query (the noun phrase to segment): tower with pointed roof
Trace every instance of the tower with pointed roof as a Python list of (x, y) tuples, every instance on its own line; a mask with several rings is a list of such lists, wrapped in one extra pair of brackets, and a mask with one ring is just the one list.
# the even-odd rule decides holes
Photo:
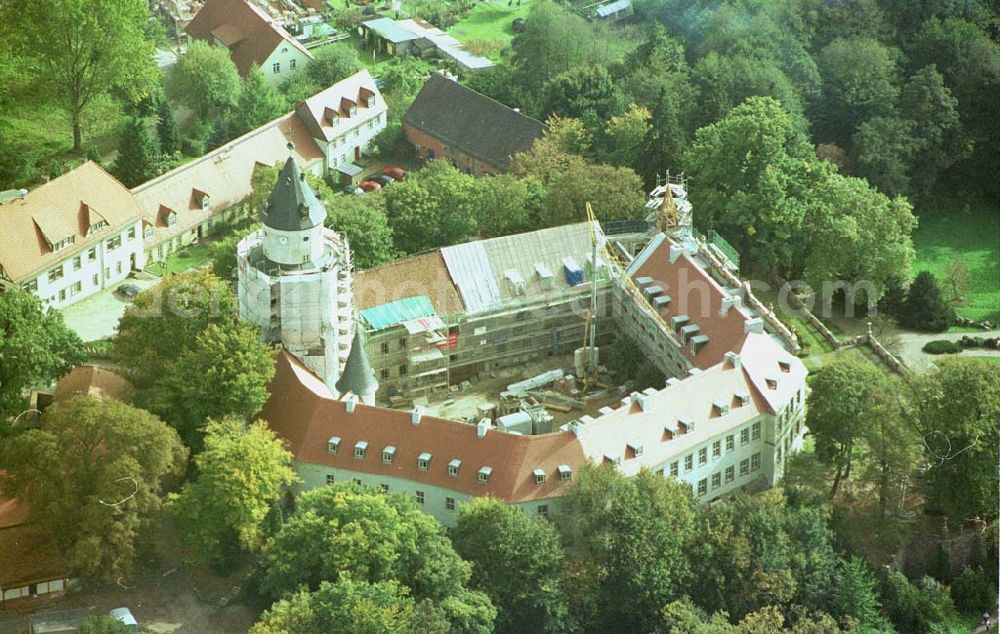
[(258, 214), (262, 227), (239, 242), (237, 249), (239, 310), (241, 318), (254, 324), (260, 329), (262, 340), (281, 345), (319, 376), (336, 395), (341, 370), (347, 361), (353, 322), (350, 249), (346, 238), (325, 227), (326, 210), (313, 191), (293, 158), (289, 157), (282, 169), (265, 208)]
[(375, 405), (375, 395), (379, 385), (366, 352), (362, 325), (356, 321), (356, 329), (348, 357), (336, 386), (337, 391), (343, 395), (351, 394), (357, 396), (364, 404)]

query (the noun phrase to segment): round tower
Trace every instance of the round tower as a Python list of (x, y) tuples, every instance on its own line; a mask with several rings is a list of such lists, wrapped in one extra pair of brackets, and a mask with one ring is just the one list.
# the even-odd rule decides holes
[(241, 318), (256, 325), (260, 330), (262, 340), (281, 345), (321, 378), (335, 396), (339, 394), (336, 385), (349, 352), (353, 323), (350, 250), (346, 239), (323, 225), (327, 213), (291, 156), (283, 167), (265, 208), (258, 215), (263, 227), (241, 240), (237, 247), (239, 308)]

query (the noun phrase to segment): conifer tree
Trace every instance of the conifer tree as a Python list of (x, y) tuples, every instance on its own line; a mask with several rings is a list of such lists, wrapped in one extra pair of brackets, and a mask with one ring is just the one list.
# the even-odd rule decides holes
[(946, 330), (951, 324), (954, 319), (954, 311), (945, 300), (934, 275), (927, 271), (922, 271), (915, 277), (909, 289), (903, 312), (900, 318), (901, 325), (918, 330), (937, 332)]
[(253, 67), (242, 83), (241, 91), (235, 109), (230, 113), (229, 122), (229, 133), (234, 137), (244, 134), (281, 115), (286, 109), (283, 97), (266, 79), (258, 67)]
[(156, 175), (159, 158), (158, 148), (148, 133), (145, 120), (138, 118), (130, 118), (126, 124), (119, 142), (118, 155), (111, 171), (124, 185), (131, 188), (150, 179)]
[(177, 123), (169, 104), (165, 98), (160, 100), (158, 110), (157, 131), (161, 152), (167, 156), (171, 156), (180, 149), (180, 135)]

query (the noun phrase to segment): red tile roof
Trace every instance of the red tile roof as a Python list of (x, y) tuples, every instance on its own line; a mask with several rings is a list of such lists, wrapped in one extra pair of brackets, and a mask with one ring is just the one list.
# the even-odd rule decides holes
[(633, 274), (633, 279), (650, 276), (671, 298), (671, 302), (660, 312), (669, 327), (671, 316), (688, 315), (691, 323), (700, 326), (700, 334), (707, 335), (710, 339), (696, 354), (692, 354), (689, 346), (684, 347), (683, 352), (698, 368), (705, 369), (722, 361), (726, 351), (740, 351), (746, 336), (746, 321), (750, 318), (743, 309), (736, 307), (730, 309), (724, 317), (721, 313), (723, 297), (727, 296), (725, 289), (688, 253), (681, 254), (672, 264), (670, 256), (671, 246), (678, 247), (678, 243), (667, 237), (659, 243)]
[(253, 65), (261, 66), (280, 43), (286, 42), (312, 58), (312, 54), (300, 43), (261, 9), (244, 0), (208, 0), (184, 30), (193, 37), (212, 43), (216, 37), (230, 48), (231, 56), (241, 75), (245, 76)]
[[(19, 198), (0, 206), (0, 266), (15, 283), (32, 276), (136, 222), (141, 211), (127, 188), (93, 161), (87, 161), (78, 167), (29, 192), (24, 198)], [(75, 241), (69, 246), (54, 253), (49, 245), (71, 237)], [(91, 233), (88, 229), (102, 219), (107, 225)]]
[(414, 296), (428, 296), (437, 314), (442, 317), (463, 312), (465, 309), (440, 250), (400, 260), (373, 268), (359, 271), (355, 274), (353, 286), (355, 308), (361, 310)]
[(14, 498), (0, 497), (0, 588), (18, 587), (32, 583), (67, 577), (66, 569), (50, 533), (40, 527), (28, 523), (28, 507)]
[[(301, 166), (306, 167), (322, 159), (323, 154), (298, 117), (290, 112), (194, 160), (134, 188), (132, 192), (142, 211), (144, 221), (153, 227), (153, 236), (146, 241), (147, 247), (164, 242), (200, 224), (210, 217), (240, 203), (252, 193), (252, 177), (257, 167), (275, 165), (288, 159), (288, 142), (294, 143), (294, 156)], [(176, 216), (176, 224), (170, 226), (166, 220), (172, 211)], [(208, 208), (202, 208), (201, 201), (206, 194), (209, 201)]]
[(119, 374), (109, 369), (86, 365), (77, 367), (58, 381), (53, 394), (53, 400), (57, 402), (79, 395), (94, 396), (100, 398), (109, 398), (125, 402), (130, 401), (135, 387)]
[[(405, 479), (473, 495), (490, 495), (509, 502), (521, 502), (564, 495), (570, 482), (559, 480), (558, 465), (566, 464), (577, 470), (585, 461), (582, 447), (571, 432), (558, 432), (535, 436), (514, 435), (490, 429), (482, 439), (478, 437), (476, 426), (426, 415), (422, 416), (418, 425), (413, 425), (408, 412), (358, 404), (353, 413), (346, 412), (346, 402), (334, 400), (323, 384), (287, 352), (281, 352), (276, 363), (276, 374), (269, 387), (271, 395), (261, 415), (287, 443), (296, 460), (305, 463)], [(354, 445), (365, 440), (369, 446), (363, 459), (354, 458)], [(493, 468), (488, 484), (478, 483), (478, 471), (485, 466)], [(417, 468), (417, 458), (424, 453), (431, 454), (430, 467), (425, 471)], [(328, 439), (335, 436), (341, 438), (340, 449), (335, 455), (327, 451)], [(382, 462), (382, 450), (390, 445), (396, 449), (391, 465)], [(448, 463), (455, 459), (462, 460), (457, 478), (448, 475)], [(532, 471), (540, 468), (546, 473), (545, 484), (537, 485)]]

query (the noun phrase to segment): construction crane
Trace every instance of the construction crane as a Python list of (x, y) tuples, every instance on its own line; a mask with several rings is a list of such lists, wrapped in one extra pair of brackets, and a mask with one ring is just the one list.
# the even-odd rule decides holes
[(583, 393), (586, 394), (590, 387), (598, 384), (598, 357), (596, 345), (596, 332), (598, 270), (598, 238), (595, 226), (597, 221), (589, 200), (586, 206), (592, 241), (590, 305), (589, 309), (584, 311), (584, 348), (587, 359), (581, 379)]

